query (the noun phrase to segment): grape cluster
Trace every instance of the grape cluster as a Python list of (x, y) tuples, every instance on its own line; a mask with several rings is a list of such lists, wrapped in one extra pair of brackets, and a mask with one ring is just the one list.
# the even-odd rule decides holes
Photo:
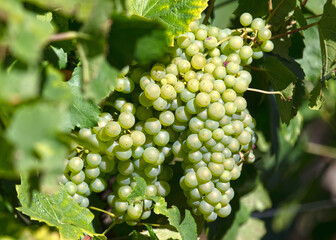
[[(109, 112), (101, 115), (97, 126), (90, 129), (81, 129), (78, 134), (79, 138), (86, 140), (95, 146), (98, 151), (84, 151), (79, 154), (75, 152), (71, 159), (67, 161), (63, 181), (69, 194), (82, 206), (87, 206), (90, 192), (101, 192), (107, 187), (105, 182), (115, 176), (112, 192), (107, 200), (118, 220), (132, 225), (141, 219), (150, 217), (152, 205), (151, 196), (167, 196), (170, 191), (169, 181), (173, 174), (169, 162), (181, 160), (185, 175), (179, 181), (194, 215), (203, 215), (206, 221), (213, 221), (218, 217), (227, 217), (231, 211), (230, 202), (234, 196), (234, 191), (229, 182), (240, 177), (243, 162), (252, 163), (256, 159), (252, 150), (256, 140), (254, 130), (255, 123), (247, 108), (247, 103), (243, 95), (252, 80), (252, 75), (242, 67), (262, 57), (264, 52), (272, 51), (271, 33), (261, 18), (254, 18), (248, 13), (244, 13), (239, 19), (244, 28), (234, 31), (201, 24), (195, 21), (190, 24), (190, 31), (177, 37), (175, 41), (175, 47), (171, 48), (162, 62), (154, 64), (148, 71), (136, 64), (123, 69), (116, 81), (115, 91), (109, 99), (111, 103)], [(147, 184), (145, 199), (131, 203), (127, 201), (134, 189), (136, 176), (144, 178)]]

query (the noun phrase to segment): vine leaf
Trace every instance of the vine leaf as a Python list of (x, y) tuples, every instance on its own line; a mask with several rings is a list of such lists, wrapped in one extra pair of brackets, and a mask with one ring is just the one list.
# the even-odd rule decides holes
[(31, 191), (29, 186), (27, 177), (21, 177), (21, 185), (17, 185), (16, 188), (18, 194), (18, 198), (22, 206), (17, 208), (20, 211), (27, 215), (33, 220), (43, 222), (53, 227), (57, 227), (60, 233), (61, 240), (78, 240), (85, 232), (91, 236), (95, 235), (94, 231), (91, 225), (94, 216), (88, 209), (81, 207), (67, 194), (65, 189), (63, 188), (57, 193), (53, 195), (44, 194), (35, 189)]
[(136, 182), (134, 189), (131, 194), (127, 199), (129, 201), (133, 201), (141, 200), (145, 199), (146, 191), (147, 184), (146, 183), (145, 179), (141, 177), (134, 177), (134, 178)]
[[(270, 57), (264, 62), (265, 68), (266, 66), (267, 71), (265, 71), (267, 78), (273, 87), (275, 91), (281, 91), (284, 96), (289, 99), (293, 96), (294, 86), (297, 81), (296, 76), (285, 66), (275, 57)], [(289, 124), (292, 117), (292, 112), (293, 100), (288, 101), (282, 99), (278, 95), (276, 96), (277, 106), (278, 106), (281, 119), (284, 123)]]
[(99, 113), (99, 107), (91, 102), (92, 101), (85, 100), (83, 96), (81, 91), (82, 85), (82, 69), (80, 66), (75, 69), (71, 78), (67, 83), (70, 88), (72, 96), (72, 102), (65, 120), (64, 125), (66, 129), (73, 129), (74, 127), (85, 128), (89, 128), (95, 125), (98, 120)]
[(156, 202), (154, 209), (155, 214), (160, 214), (164, 215), (169, 218), (168, 219), (169, 223), (177, 229), (181, 235), (183, 240), (196, 239), (197, 239), (197, 227), (194, 219), (191, 214), (189, 210), (185, 210), (185, 215), (183, 221), (181, 221), (181, 215), (179, 209), (175, 206), (170, 207), (172, 208), (167, 209), (167, 204), (163, 198), (161, 198), (159, 202)]
[[(153, 231), (156, 235), (159, 240), (182, 240), (181, 235), (175, 230), (167, 228), (155, 228), (157, 229), (153, 229)], [(142, 230), (141, 235), (150, 236), (150, 235), (149, 231), (143, 231)], [(147, 240), (149, 239), (147, 238), (143, 238)]]
[(268, 3), (267, 1), (253, 0), (239, 0), (238, 3), (239, 3), (237, 8), (234, 13), (236, 16), (240, 16), (242, 14), (246, 12), (249, 12), (254, 18), (258, 17), (262, 17), (268, 14)]
[(313, 110), (319, 110), (321, 108), (325, 101), (325, 98), (322, 89), (321, 84), (319, 81), (317, 84), (311, 92), (310, 95), (309, 104), (309, 108)]
[(264, 221), (260, 220), (261, 219), (250, 218), (243, 224), (242, 224), (238, 231), (236, 240), (241, 240), (245, 239), (254, 240), (259, 240), (263, 238), (263, 237), (267, 232)]
[(174, 37), (188, 31), (189, 25), (192, 21), (201, 17), (201, 13), (207, 6), (207, 1), (199, 0), (187, 0), (183, 1), (167, 0), (129, 0), (128, 4), (129, 6), (130, 13), (144, 17), (149, 18), (159, 19), (168, 28), (167, 33), (170, 45), (172, 45)]
[(322, 17), (318, 23), (319, 34), (320, 36), (320, 41), (322, 57), (322, 66), (323, 64), (322, 73), (322, 79), (327, 80), (331, 78), (336, 78), (336, 20), (336, 1), (328, 0), (324, 7), (324, 11)]

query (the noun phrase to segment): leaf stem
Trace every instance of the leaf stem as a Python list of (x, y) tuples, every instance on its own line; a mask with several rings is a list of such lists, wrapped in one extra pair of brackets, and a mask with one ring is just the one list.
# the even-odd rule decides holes
[(87, 59), (83, 48), (81, 44), (79, 43), (78, 42), (78, 47), (77, 47), (79, 54), (81, 58), (81, 61), (83, 66), (82, 71), (83, 69), (83, 81), (84, 83), (88, 83), (90, 80), (89, 68), (89, 64)]
[(91, 206), (88, 207), (93, 210), (94, 210), (107, 214), (112, 217), (115, 218), (117, 218), (117, 216), (110, 212), (106, 211), (102, 209)]
[(293, 34), (302, 30), (308, 29), (309, 28), (318, 24), (318, 22), (314, 22), (314, 23), (309, 24), (303, 27), (293, 30), (289, 32), (284, 33), (271, 37), (271, 39), (275, 39), (283, 37), (289, 35)]
[(114, 222), (101, 234), (106, 235), (106, 233), (110, 231), (116, 224), (115, 220)]
[(273, 11), (270, 12), (270, 14), (265, 21), (267, 24), (275, 14), (286, 0), (281, 0), (281, 1), (276, 7)]
[(68, 31), (70, 32), (66, 32), (54, 34), (49, 38), (49, 42), (53, 42), (69, 40), (80, 38), (85, 39), (89, 39), (89, 35), (85, 34), (85, 33), (73, 31)]
[(210, 2), (210, 6), (209, 4), (208, 9), (205, 17), (203, 21), (203, 24), (206, 24), (208, 21), (211, 14), (212, 13), (215, 2), (215, 0), (211, 0)]
[(309, 142), (308, 142), (305, 147), (305, 151), (312, 154), (321, 156), (329, 158), (336, 159), (336, 148), (331, 147), (315, 143)]
[(307, 17), (304, 19), (311, 19), (319, 17), (320, 17), (324, 14), (317, 14), (319, 15), (309, 16), (311, 17)]
[(165, 225), (153, 223), (145, 223), (139, 222), (138, 225), (141, 226), (148, 225), (154, 227), (160, 227), (176, 229), (174, 226), (170, 225)]
[(252, 88), (247, 88), (248, 91), (251, 91), (260, 93), (267, 94), (271, 95), (276, 94), (283, 96), (283, 94), (279, 91), (269, 91), (263, 90)]

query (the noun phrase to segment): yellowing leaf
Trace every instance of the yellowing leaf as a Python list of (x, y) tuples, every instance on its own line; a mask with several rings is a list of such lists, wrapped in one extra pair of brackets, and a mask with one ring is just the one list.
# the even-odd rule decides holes
[(168, 27), (167, 33), (169, 40), (170, 45), (172, 45), (174, 37), (188, 31), (189, 25), (192, 21), (201, 17), (201, 13), (207, 6), (207, 1), (203, 0), (129, 0), (128, 3), (130, 12), (134, 14), (148, 18), (158, 19), (164, 23)]

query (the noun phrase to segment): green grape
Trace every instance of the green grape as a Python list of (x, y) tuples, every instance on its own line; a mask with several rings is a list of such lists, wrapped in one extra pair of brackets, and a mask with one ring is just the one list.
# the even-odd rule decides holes
[(145, 195), (148, 197), (156, 196), (157, 194), (157, 189), (155, 185), (147, 185), (146, 188)]
[(238, 152), (240, 148), (240, 145), (237, 139), (233, 138), (227, 147), (228, 147), (229, 150), (234, 153)]
[(201, 92), (205, 92), (208, 93), (212, 91), (213, 89), (213, 82), (211, 80), (205, 79), (206, 80), (201, 80), (199, 84), (199, 89)]
[(81, 183), (77, 185), (77, 193), (81, 195), (83, 195), (88, 191), (89, 187), (87, 183), (85, 182), (81, 182)]
[(200, 203), (199, 208), (200, 212), (204, 214), (209, 214), (214, 211), (214, 207), (210, 204), (204, 200), (203, 199)]
[(195, 98), (191, 99), (187, 102), (187, 103), (185, 108), (188, 113), (192, 114), (196, 114), (200, 112), (201, 110), (202, 112), (202, 108), (198, 106), (195, 102)]
[(210, 62), (206, 64), (203, 69), (203, 72), (206, 73), (212, 74), (216, 67), (216, 65)]
[(219, 57), (221, 54), (220, 50), (218, 48), (214, 48), (210, 50), (208, 50), (208, 52), (209, 56), (213, 58), (215, 57)]
[(81, 204), (82, 200), (83, 202), (84, 197), (76, 193), (71, 197), (79, 204)]
[(210, 97), (207, 93), (203, 92), (201, 92), (197, 94), (195, 100), (196, 104), (200, 107), (205, 107), (209, 105), (210, 103)]
[(238, 64), (239, 64), (241, 63), (241, 59), (239, 55), (240, 54), (232, 53), (230, 54), (229, 54), (226, 60), (228, 62), (234, 62)]
[(120, 114), (118, 118), (118, 121), (121, 127), (125, 129), (128, 129), (134, 126), (135, 122), (135, 118), (133, 114), (131, 113), (124, 112), (120, 113)]
[(201, 129), (198, 134), (198, 136), (201, 142), (202, 140), (203, 142), (206, 141), (210, 140), (212, 136), (212, 132), (208, 129), (204, 128), (205, 129)]
[(103, 158), (103, 159), (99, 165), (99, 167), (100, 171), (104, 173), (108, 173), (112, 171), (112, 169), (113, 171), (115, 167), (115, 163), (114, 160), (109, 159), (107, 158)]
[(155, 144), (158, 146), (164, 146), (168, 144), (169, 140), (169, 133), (165, 130), (160, 130), (159, 133), (156, 134), (153, 139)]
[(193, 189), (189, 192), (189, 194), (190, 198), (194, 200), (200, 200), (202, 196), (198, 189), (199, 188), (195, 188)]
[(150, 178), (154, 178), (158, 176), (160, 173), (161, 169), (160, 165), (158, 166), (148, 165), (150, 166), (147, 166), (144, 170), (145, 175)]
[(263, 42), (261, 46), (262, 51), (266, 52), (270, 52), (274, 49), (274, 45), (272, 41), (270, 40), (266, 40), (268, 41)]
[(195, 150), (199, 149), (202, 145), (202, 143), (199, 139), (197, 134), (190, 134), (187, 139), (187, 145), (190, 149)]
[(228, 182), (230, 181), (232, 177), (232, 173), (230, 171), (224, 170), (222, 174), (219, 176), (219, 180), (222, 182)]
[(178, 107), (175, 111), (175, 117), (177, 121), (182, 122), (188, 122), (190, 120), (191, 116), (186, 110), (185, 106), (180, 106), (182, 107)]
[(221, 152), (212, 152), (211, 155), (211, 161), (215, 163), (223, 163), (224, 159), (224, 154)]
[(182, 59), (182, 60), (178, 62), (177, 67), (178, 71), (182, 73), (185, 73), (189, 71), (191, 67), (191, 65), (189, 61)]
[[(145, 143), (146, 139), (146, 137), (144, 133), (140, 131), (134, 130), (135, 131), (131, 132), (130, 136), (132, 141), (132, 145), (138, 147), (136, 146), (141, 146)], [(120, 138), (119, 140), (119, 145), (120, 143)]]
[(222, 198), (222, 194), (218, 189), (214, 188), (212, 191), (205, 196), (205, 201), (214, 206), (215, 205), (220, 202), (221, 198)]
[[(145, 76), (142, 76), (139, 82), (140, 87), (142, 90), (146, 90), (145, 89), (150, 83), (154, 83), (153, 79), (148, 75), (143, 75)], [(121, 107), (120, 108), (121, 110)]]
[(218, 129), (213, 130), (212, 135), (213, 139), (217, 141), (220, 141), (224, 136), (224, 131), (220, 128), (216, 128)]
[(236, 77), (236, 81), (233, 87), (234, 90), (238, 93), (243, 93), (247, 90), (248, 86), (248, 83), (242, 78), (238, 77), (237, 79)]
[(239, 166), (235, 165), (233, 169), (231, 171), (232, 176), (232, 180), (235, 180), (239, 178), (241, 174), (241, 168), (240, 170)]
[(225, 108), (223, 104), (218, 102), (213, 102), (215, 103), (210, 104), (208, 108), (208, 116), (214, 120), (220, 120), (225, 114)]
[(200, 28), (195, 32), (195, 36), (197, 40), (204, 41), (207, 37), (207, 31), (201, 28)]
[(253, 53), (253, 51), (251, 47), (249, 46), (243, 46), (239, 51), (239, 55), (241, 59), (245, 60), (246, 59), (250, 59), (248, 58), (252, 57)]
[(122, 135), (121, 137), (120, 135), (119, 142), (119, 146), (125, 149), (128, 149), (132, 147), (133, 145), (133, 141), (131, 137), (132, 136), (126, 135)]
[(119, 186), (129, 186), (131, 183), (131, 175), (126, 176), (121, 174), (118, 174), (116, 179), (116, 183), (117, 182)]
[(198, 186), (198, 182), (196, 174), (194, 172), (190, 172), (186, 174), (184, 180), (185, 185), (190, 188), (194, 188)]
[(145, 88), (144, 92), (146, 97), (151, 100), (153, 100), (157, 99), (160, 95), (160, 86), (154, 83), (149, 83)]
[(187, 127), (187, 123), (183, 122), (178, 122), (180, 121), (175, 120), (172, 126), (172, 129), (176, 132), (183, 132)]
[(85, 170), (85, 176), (90, 179), (94, 179), (98, 177), (100, 174), (100, 168), (98, 167), (86, 167)]
[(70, 181), (66, 183), (65, 184), (65, 188), (68, 194), (70, 195), (74, 195), (77, 191), (77, 185), (74, 183)]
[(82, 159), (78, 157), (74, 157), (69, 160), (67, 168), (72, 172), (77, 173), (75, 172), (80, 172), (83, 168), (84, 167), (84, 163)]
[(85, 180), (85, 173), (82, 171), (78, 171), (80, 172), (72, 172), (70, 175), (70, 179), (73, 183), (78, 184), (79, 184)]
[(89, 206), (89, 199), (87, 198), (83, 198), (83, 199), (80, 204), (81, 207), (85, 207), (85, 208)]
[(217, 215), (220, 217), (224, 217), (222, 218), (229, 216), (231, 212), (231, 208), (230, 204), (225, 205), (227, 206), (221, 208), (217, 211)]
[(243, 39), (239, 36), (234, 36), (230, 38), (229, 43), (230, 48), (234, 50), (238, 50), (242, 47), (244, 43)]
[(161, 97), (158, 97), (157, 99), (152, 102), (152, 104), (155, 110), (159, 111), (163, 111), (167, 109), (168, 107), (168, 101), (165, 99)]
[(226, 75), (225, 79), (224, 77), (224, 82), (226, 86), (227, 87), (233, 87), (236, 79), (235, 76), (231, 75)]
[(118, 172), (123, 175), (127, 176), (133, 173), (134, 169), (134, 165), (132, 161), (130, 160), (126, 160), (128, 161), (123, 161), (119, 162), (118, 167)]
[(255, 59), (260, 59), (262, 58), (264, 54), (263, 55), (263, 51), (262, 51), (260, 46), (256, 46), (258, 47), (253, 48), (253, 53), (252, 57)]
[(146, 132), (147, 133), (151, 135), (155, 135), (156, 134), (161, 130), (162, 126), (159, 119), (155, 118), (150, 118), (148, 119), (147, 119), (144, 125), (144, 129)]
[(214, 130), (218, 128), (219, 126), (219, 122), (211, 119), (207, 119), (205, 122), (205, 127), (213, 131)]
[(132, 150), (130, 149), (126, 149), (122, 148), (119, 146), (118, 146), (114, 149), (114, 153), (117, 158), (122, 161), (126, 161), (126, 160), (130, 159), (130, 158), (132, 155)]
[(90, 189), (94, 192), (98, 193), (103, 191), (104, 189), (105, 191), (106, 185), (105, 181), (101, 178), (100, 179), (99, 177), (95, 179), (90, 182)]
[(161, 64), (155, 64), (152, 68), (150, 74), (153, 80), (158, 81), (159, 81), (163, 78), (164, 78), (166, 74), (165, 70), (165, 66)]
[(235, 62), (229, 62), (227, 65), (226, 69), (229, 74), (233, 75), (239, 72), (240, 68), (239, 64)]
[(164, 181), (157, 181), (156, 183), (155, 181), (155, 186), (157, 190), (157, 194), (160, 196), (165, 197), (170, 193), (170, 187), (169, 183), (168, 183)]
[(246, 27), (247, 26), (251, 24), (253, 19), (252, 15), (249, 13), (243, 13), (240, 17), (240, 22), (242, 25)]
[(190, 151), (188, 154), (188, 160), (192, 163), (196, 163), (202, 160), (203, 155), (200, 151), (196, 150), (194, 151)]
[(194, 93), (198, 91), (199, 89), (199, 81), (196, 79), (191, 79), (187, 84), (187, 88), (189, 91)]
[(83, 128), (79, 130), (79, 137), (83, 139), (88, 139), (92, 134), (91, 129)]
[(160, 123), (164, 126), (170, 126), (174, 123), (175, 119), (174, 113), (170, 111), (165, 111), (161, 113), (160, 112), (159, 119)]
[(202, 54), (198, 53), (194, 55), (191, 59), (191, 65), (194, 69), (198, 70), (203, 68), (206, 64), (206, 60), (204, 56)]
[[(220, 181), (216, 183), (216, 188), (222, 192), (223, 193), (225, 193), (230, 187), (230, 182), (220, 182)], [(221, 201), (222, 204), (222, 201), (223, 195), (220, 201)], [(226, 196), (225, 194), (224, 196)]]
[(248, 155), (248, 156), (245, 160), (246, 162), (250, 164), (255, 162), (255, 156), (251, 151)]
[(158, 149), (154, 147), (148, 147), (150, 148), (146, 148), (143, 153), (143, 158), (147, 163), (154, 164), (158, 161), (160, 153)]
[(231, 171), (233, 169), (235, 165), (235, 161), (231, 158), (226, 158), (223, 163), (223, 165), (225, 169), (226, 170)]
[(193, 133), (197, 133), (204, 128), (204, 122), (198, 118), (197, 117), (193, 117), (189, 122), (189, 130)]
[(209, 168), (205, 167), (201, 167), (196, 171), (197, 177), (197, 179), (201, 182), (207, 182), (211, 180), (212, 176), (211, 171), (210, 172)]
[[(192, 99), (195, 98), (196, 94), (192, 92), (187, 89), (183, 89), (183, 90), (180, 95), (180, 97), (183, 102), (187, 102)], [(176, 107), (175, 111), (177, 109)]]
[(218, 102), (220, 100), (221, 96), (219, 92), (214, 90), (209, 93), (209, 95), (212, 103), (213, 102)]
[(266, 41), (270, 39), (272, 35), (272, 33), (269, 29), (264, 27), (265, 28), (261, 28), (258, 32), (258, 35), (259, 39), (263, 40), (261, 41)]
[(255, 20), (254, 18), (251, 24), (251, 28), (254, 30), (259, 30), (265, 27), (265, 21), (263, 19), (259, 18), (255, 18)]
[(193, 56), (198, 53), (200, 49), (199, 48), (198, 44), (194, 43), (192, 43), (187, 47), (186, 52), (189, 56)]
[(230, 115), (234, 114), (237, 110), (237, 107), (235, 103), (233, 102), (228, 102), (224, 104), (226, 114)]
[(193, 79), (196, 79), (196, 74), (193, 70), (189, 70), (189, 71), (185, 73), (183, 77), (184, 77), (184, 80), (188, 82), (189, 81)]
[(126, 212), (128, 208), (129, 205), (128, 202), (120, 199), (117, 199), (115, 202), (114, 207), (116, 211), (121, 212)]
[(250, 143), (252, 139), (252, 137), (251, 133), (246, 130), (243, 130), (237, 138), (237, 139), (241, 145), (244, 145)]
[(232, 200), (234, 196), (234, 192), (233, 188), (230, 187), (225, 193), (225, 195), (227, 195), (230, 200)]
[(170, 100), (176, 98), (176, 94), (177, 94), (175, 89), (172, 85), (168, 84), (164, 84), (161, 88), (161, 97), (165, 99)]
[(224, 79), (226, 75), (226, 71), (224, 66), (218, 66), (214, 69), (213, 74), (213, 76), (217, 79)]
[(208, 49), (212, 49), (216, 47), (217, 45), (217, 41), (216, 37), (212, 36), (210, 36), (205, 39), (204, 40), (204, 47)]
[(127, 199), (131, 194), (133, 190), (132, 189), (130, 186), (121, 186), (118, 190), (118, 197), (122, 200), (127, 200)]
[(185, 88), (185, 86), (183, 82), (182, 81), (178, 81), (175, 85), (174, 87), (177, 93), (181, 93)]
[(189, 37), (185, 34), (178, 36), (177, 39), (177, 43), (179, 47), (184, 49), (188, 47), (191, 43), (192, 42), (190, 38), (187, 38)]
[(133, 205), (129, 205), (127, 211), (127, 215), (128, 213), (129, 218), (134, 219), (136, 220), (140, 218), (143, 212), (143, 209), (141, 205), (142, 204), (136, 203)]
[(226, 86), (224, 81), (222, 80), (220, 80), (218, 79), (214, 81), (213, 85), (213, 89), (219, 93), (221, 94), (226, 90)]
[(224, 172), (224, 168), (223, 164), (212, 162), (211, 161), (208, 165), (209, 168), (212, 175), (216, 177), (219, 177)]

